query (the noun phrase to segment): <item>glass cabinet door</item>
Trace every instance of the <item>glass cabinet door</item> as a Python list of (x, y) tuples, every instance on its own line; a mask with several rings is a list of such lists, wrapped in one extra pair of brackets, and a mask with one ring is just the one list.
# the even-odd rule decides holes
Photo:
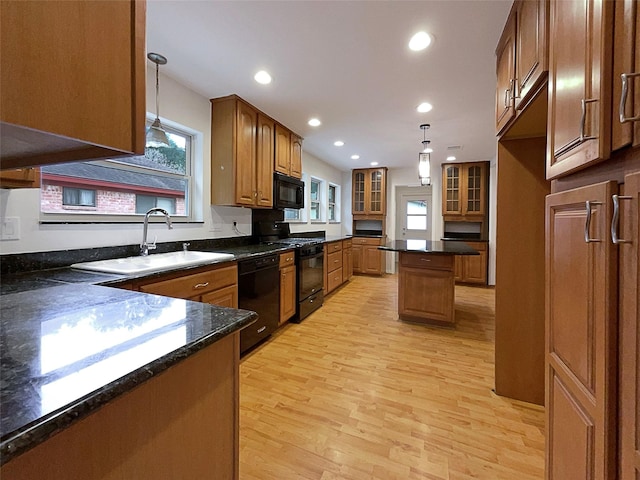
[(361, 171), (355, 171), (353, 177), (353, 213), (364, 213), (365, 209), (365, 173)]
[(382, 199), (383, 195), (383, 178), (382, 171), (378, 170), (372, 170), (370, 174), (370, 192), (369, 213), (382, 213), (383, 211)]
[(481, 213), (481, 196), (482, 168), (479, 166), (471, 166), (467, 172), (467, 192), (466, 213)]
[(461, 180), (460, 176), (461, 170), (459, 166), (452, 165), (445, 168), (445, 192), (444, 207), (445, 213), (461, 213), (462, 207), (460, 195), (460, 187)]

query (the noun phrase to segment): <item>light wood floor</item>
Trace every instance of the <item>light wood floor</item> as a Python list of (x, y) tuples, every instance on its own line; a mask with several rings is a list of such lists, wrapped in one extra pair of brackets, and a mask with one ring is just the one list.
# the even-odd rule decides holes
[(244, 358), (240, 370), (240, 480), (265, 479), (435, 479), (540, 480), (544, 472), (544, 413), (541, 407), (496, 396), (493, 392), (494, 291), (490, 289), (456, 286), (456, 316), (458, 324), (455, 330), (416, 325), (397, 321), (397, 276), (390, 275), (383, 278), (357, 277), (328, 298), (322, 308), (299, 324), (286, 325), (267, 343)]

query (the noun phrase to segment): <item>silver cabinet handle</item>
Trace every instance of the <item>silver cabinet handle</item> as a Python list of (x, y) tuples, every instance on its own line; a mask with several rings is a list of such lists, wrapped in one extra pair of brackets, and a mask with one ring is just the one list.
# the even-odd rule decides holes
[(432, 260), (428, 259), (422, 258), (420, 260), (424, 262), (429, 262)]
[(209, 282), (204, 282), (206, 283), (201, 283), (197, 284), (192, 288), (197, 289), (198, 289), (207, 287), (209, 284)]
[(505, 108), (509, 108), (509, 101), (510, 93), (510, 89), (506, 89), (504, 93), (504, 106)]
[(613, 205), (614, 208), (611, 226), (611, 236), (613, 244), (632, 243), (632, 240), (626, 240), (618, 238), (619, 216), (619, 200), (630, 200), (634, 197), (630, 196), (626, 196), (612, 195)]
[(598, 99), (581, 99), (581, 107), (582, 113), (581, 118), (580, 135), (579, 139), (581, 143), (587, 140), (597, 139), (597, 136), (585, 136), (586, 110), (586, 103), (594, 103), (598, 101)]
[(592, 243), (601, 242), (601, 239), (590, 238), (589, 235), (591, 221), (592, 213), (592, 205), (602, 205), (602, 202), (596, 201), (586, 201), (586, 218), (584, 236), (586, 243)]
[(620, 123), (633, 122), (640, 120), (640, 115), (632, 117), (625, 117), (624, 113), (624, 109), (626, 104), (628, 92), (628, 79), (633, 77), (640, 76), (640, 73), (630, 73), (628, 74), (625, 73), (621, 74), (622, 86), (621, 96), (619, 110)]
[(511, 84), (513, 91), (513, 95), (511, 96), (511, 100), (514, 100), (520, 98), (520, 95), (515, 93), (517, 89), (519, 91), (518, 87), (518, 83), (517, 78), (511, 80)]
[(262, 327), (257, 330), (257, 333), (261, 333), (265, 330), (266, 330), (267, 327), (265, 326)]

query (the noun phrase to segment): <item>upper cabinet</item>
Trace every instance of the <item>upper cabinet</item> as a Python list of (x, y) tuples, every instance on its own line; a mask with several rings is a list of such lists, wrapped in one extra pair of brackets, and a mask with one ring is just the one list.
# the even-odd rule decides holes
[(612, 80), (613, 84), (612, 135), (612, 151), (631, 145), (635, 146), (640, 145), (640, 7), (637, 0), (617, 0), (614, 6), (614, 18), (613, 75)]
[(366, 169), (355, 169), (352, 173), (352, 182), (353, 198), (352, 211), (353, 215), (386, 215), (386, 181), (387, 167), (382, 168)]
[(275, 122), (235, 95), (212, 100), (211, 202), (216, 205), (230, 205), (271, 208), (273, 204), (273, 170)]
[(464, 216), (481, 217), (487, 213), (487, 197), (488, 173), (487, 162), (443, 164), (442, 183), (442, 216)]
[(301, 159), (302, 151), (302, 138), (289, 130), (280, 124), (276, 124), (275, 129), (275, 152), (274, 171), (297, 178), (302, 178), (302, 163)]
[(614, 2), (604, 2), (597, 0), (574, 1), (552, 0), (550, 6), (549, 84), (547, 162), (547, 178), (551, 179), (577, 170), (595, 162), (609, 158), (611, 147), (611, 52), (613, 36), (604, 32), (611, 32)]
[(505, 128), (529, 102), (546, 77), (546, 73), (548, 69), (547, 40), (548, 2), (544, 0), (521, 0), (514, 3), (496, 50), (497, 64), (496, 70), (497, 76), (496, 103), (496, 130), (499, 135)]
[(20, 168), (51, 163), (138, 154), (144, 154), (146, 85), (145, 38), (145, 22), (146, 6), (144, 1), (93, 2), (80, 0), (71, 2), (0, 1), (0, 105), (0, 158), (3, 169)]

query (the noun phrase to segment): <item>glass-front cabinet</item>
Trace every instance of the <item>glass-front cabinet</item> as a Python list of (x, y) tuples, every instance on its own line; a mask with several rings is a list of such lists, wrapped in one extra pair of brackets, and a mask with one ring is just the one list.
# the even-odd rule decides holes
[(377, 168), (375, 169), (359, 169), (353, 170), (352, 185), (353, 183), (353, 214), (376, 215), (386, 215), (386, 168)]
[(443, 201), (442, 206), (442, 215), (455, 215), (464, 216), (468, 215), (477, 216), (485, 215), (486, 211), (488, 175), (487, 162), (448, 164), (443, 165), (442, 188)]

